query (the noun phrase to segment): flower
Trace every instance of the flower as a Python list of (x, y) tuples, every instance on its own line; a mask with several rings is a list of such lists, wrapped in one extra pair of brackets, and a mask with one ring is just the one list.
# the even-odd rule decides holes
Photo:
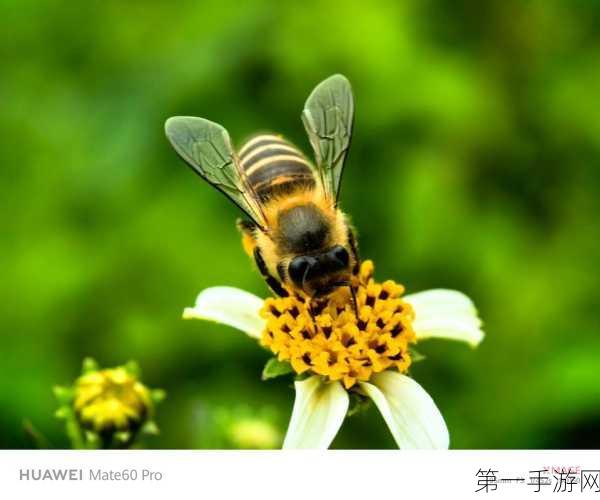
[(184, 309), (184, 319), (206, 319), (229, 325), (246, 332), (275, 354), (279, 363), (289, 363), (292, 371), (299, 375), (295, 383), (296, 396), (283, 448), (328, 448), (341, 426), (349, 408), (349, 391), (361, 398), (370, 398), (380, 411), (399, 448), (449, 448), (449, 435), (443, 417), (432, 399), (420, 385), (406, 374), (413, 359), (413, 346), (420, 340), (435, 337), (464, 341), (475, 348), (484, 337), (476, 310), (471, 300), (460, 292), (440, 289), (402, 296), (404, 289), (392, 280), (377, 284), (373, 277), (373, 262), (364, 260), (352, 285), (356, 295), (356, 310), (348, 288), (340, 288), (326, 298), (312, 301), (290, 293), (290, 297), (261, 299), (245, 291), (229, 287), (215, 287), (206, 289), (199, 294), (194, 307)]
[(97, 432), (102, 432), (108, 430), (117, 430), (121, 431), (136, 428), (151, 412), (153, 407), (149, 389), (122, 367), (93, 371), (80, 377), (76, 380), (73, 406), (80, 421), (84, 427), (92, 429)]
[(61, 404), (56, 416), (67, 420), (67, 431), (74, 448), (128, 446), (132, 444), (139, 431), (149, 434), (156, 434), (158, 429), (152, 419), (155, 404), (164, 399), (164, 392), (160, 390), (150, 390), (139, 379), (139, 368), (135, 362), (130, 362), (125, 365), (112, 368), (100, 369), (93, 359), (87, 358), (84, 362), (82, 375), (76, 380), (72, 387), (55, 387), (54, 391)]
[(326, 299), (312, 302), (303, 297), (268, 298), (259, 314), (267, 321), (261, 337), (261, 344), (277, 355), (279, 361), (288, 361), (297, 374), (308, 372), (325, 377), (329, 381), (341, 380), (347, 390), (360, 381), (367, 382), (372, 375), (388, 369), (395, 369), (402, 373), (406, 373), (411, 362), (409, 345), (417, 342), (412, 326), (414, 315), (412, 307), (400, 298), (404, 288), (390, 280), (378, 285), (373, 279), (373, 265), (371, 261), (365, 261), (354, 281), (353, 285), (356, 290), (356, 315), (349, 288), (339, 288)]

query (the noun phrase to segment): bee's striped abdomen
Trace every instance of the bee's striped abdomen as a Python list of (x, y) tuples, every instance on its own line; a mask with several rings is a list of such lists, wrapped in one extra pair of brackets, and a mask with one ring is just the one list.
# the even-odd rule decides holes
[(265, 201), (271, 197), (287, 192), (292, 192), (300, 188), (313, 188), (315, 184), (312, 168), (300, 151), (282, 138), (274, 135), (259, 135), (249, 140), (239, 151), (240, 164), (245, 173), (250, 184), (261, 200)]

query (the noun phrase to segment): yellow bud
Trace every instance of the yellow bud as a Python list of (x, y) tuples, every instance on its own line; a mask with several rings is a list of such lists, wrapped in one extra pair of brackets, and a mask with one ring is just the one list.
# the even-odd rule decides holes
[(153, 405), (149, 389), (122, 367), (93, 371), (85, 374), (78, 378), (75, 384), (73, 407), (82, 426), (96, 432), (136, 431), (151, 415), (153, 410)]

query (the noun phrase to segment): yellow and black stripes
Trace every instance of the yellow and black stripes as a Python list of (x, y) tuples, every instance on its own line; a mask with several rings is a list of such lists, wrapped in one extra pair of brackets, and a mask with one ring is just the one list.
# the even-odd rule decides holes
[(263, 201), (277, 194), (293, 191), (301, 187), (314, 187), (315, 183), (312, 167), (297, 149), (279, 136), (271, 135), (259, 135), (249, 140), (239, 151), (240, 164), (250, 184)]

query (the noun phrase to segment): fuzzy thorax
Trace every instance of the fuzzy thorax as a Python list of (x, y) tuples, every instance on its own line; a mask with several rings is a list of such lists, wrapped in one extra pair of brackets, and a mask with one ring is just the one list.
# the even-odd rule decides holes
[(372, 374), (393, 368), (404, 374), (411, 364), (409, 345), (417, 342), (412, 326), (414, 315), (411, 306), (400, 298), (404, 291), (403, 287), (390, 280), (380, 283), (375, 282), (373, 278), (374, 267), (372, 261), (364, 261), (361, 266), (359, 274), (353, 278), (353, 285), (356, 295), (358, 318), (355, 313), (350, 292), (347, 287), (339, 288), (326, 298), (312, 301), (292, 294), (288, 297), (266, 299), (260, 315), (266, 320), (266, 328), (262, 334), (261, 343), (275, 354), (279, 360), (289, 362), (298, 374), (310, 372), (333, 380), (342, 380), (346, 388), (350, 388), (358, 381), (368, 381)]

